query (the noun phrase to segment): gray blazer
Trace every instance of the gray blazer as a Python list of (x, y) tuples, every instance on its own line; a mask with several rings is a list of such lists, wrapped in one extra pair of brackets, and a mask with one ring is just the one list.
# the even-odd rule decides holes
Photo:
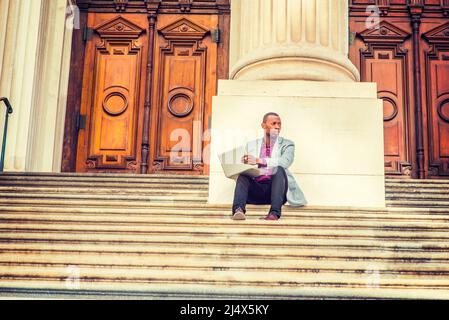
[[(266, 159), (268, 167), (275, 167), (280, 166), (284, 168), (286, 172), (288, 180), (287, 202), (292, 206), (306, 206), (307, 201), (302, 191), (298, 185), (294, 177), (288, 169), (294, 161), (295, 145), (293, 141), (280, 137), (279, 136), (271, 154), (271, 158)], [(263, 141), (263, 138), (261, 138), (247, 143), (245, 153), (251, 155), (257, 158), (259, 157)]]

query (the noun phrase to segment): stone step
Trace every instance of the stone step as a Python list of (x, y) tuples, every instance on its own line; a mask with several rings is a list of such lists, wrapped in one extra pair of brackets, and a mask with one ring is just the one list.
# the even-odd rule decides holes
[[(180, 213), (199, 215), (204, 215), (206, 211), (230, 211), (230, 205), (212, 205), (202, 202), (190, 202), (180, 203), (174, 202), (170, 203), (150, 201), (111, 201), (95, 200), (77, 199), (73, 200), (55, 199), (28, 199), (12, 198), (8, 199), (0, 198), (0, 207), (7, 207), (14, 211), (16, 207), (23, 208), (28, 208), (33, 211), (36, 208), (46, 208), (46, 210), (63, 210), (66, 208), (75, 212), (85, 212), (82, 210), (89, 210), (97, 212), (113, 212), (119, 208), (120, 212), (147, 212), (148, 209), (155, 208), (167, 210), (174, 208)], [(404, 213), (406, 218), (409, 214), (424, 216), (423, 217), (431, 215), (436, 216), (447, 217), (449, 211), (447, 208), (413, 207), (366, 208), (360, 207), (330, 207), (310, 206), (299, 208), (292, 207), (287, 205), (283, 207), (283, 212), (297, 212), (322, 211), (330, 214), (335, 213), (349, 213), (353, 214), (362, 213), (370, 213), (374, 214), (379, 213)], [(248, 205), (247, 208), (249, 212), (260, 211), (266, 213), (270, 206), (262, 205), (258, 206)], [(346, 215), (348, 219), (353, 217), (350, 215)]]
[(238, 286), (226, 286), (226, 282), (220, 285), (213, 285), (201, 283), (191, 284), (184, 284), (180, 286), (176, 283), (151, 283), (150, 281), (137, 283), (94, 281), (78, 283), (68, 278), (67, 281), (58, 281), (53, 279), (13, 280), (6, 279), (0, 283), (3, 292), (10, 292), (14, 294), (22, 294), (34, 296), (47, 295), (58, 298), (69, 298), (78, 297), (83, 299), (87, 297), (100, 298), (108, 297), (115, 298), (129, 297), (136, 299), (148, 298), (153, 299), (163, 299), (172, 298), (185, 300), (189, 299), (224, 299), (229, 300), (258, 298), (259, 299), (370, 299), (436, 299), (449, 299), (447, 289), (440, 287), (410, 286), (406, 287), (400, 286), (380, 286), (375, 283), (376, 278), (367, 280), (364, 285), (347, 286), (343, 284), (329, 284), (316, 282), (310, 283), (286, 285), (282, 283), (274, 286), (267, 286), (262, 283), (258, 285), (249, 283)]
[(207, 185), (209, 180), (203, 179), (179, 178), (162, 177), (158, 178), (142, 178), (98, 177), (69, 177), (65, 178), (57, 177), (24, 177), (20, 176), (14, 177), (2, 177), (0, 174), (0, 185), (5, 184), (10, 184), (27, 182), (44, 183), (57, 183), (61, 184), (80, 183), (84, 183), (88, 182), (97, 185), (103, 183), (124, 183), (140, 185), (141, 184), (178, 184), (182, 185), (189, 184), (196, 184)]
[(232, 242), (191, 242), (165, 243), (150, 241), (137, 243), (120, 241), (111, 242), (103, 241), (75, 241), (29, 240), (18, 241), (0, 240), (0, 251), (13, 253), (20, 252), (42, 254), (53, 253), (63, 255), (71, 254), (80, 255), (86, 253), (96, 254), (100, 257), (104, 254), (111, 254), (116, 255), (118, 259), (125, 259), (129, 254), (134, 255), (149, 256), (157, 258), (161, 255), (183, 259), (188, 257), (195, 258), (227, 259), (238, 258), (249, 262), (253, 259), (262, 259), (271, 260), (280, 258), (285, 259), (301, 259), (311, 261), (322, 261), (326, 260), (339, 261), (369, 261), (374, 264), (383, 263), (393, 263), (397, 262), (415, 264), (449, 264), (449, 257), (447, 247), (433, 246), (419, 246), (412, 243), (402, 243), (363, 241), (352, 242), (348, 241), (341, 241), (337, 242), (328, 240), (306, 241), (300, 245), (290, 246), (279, 242), (262, 245), (255, 245), (247, 242), (243, 239), (236, 239)]
[[(191, 207), (187, 210), (173, 206), (165, 207), (160, 204), (152, 204), (146, 208), (95, 208), (85, 207), (81, 208), (69, 207), (37, 206), (0, 206), (0, 216), (6, 219), (14, 219), (14, 217), (26, 217), (30, 219), (59, 219), (63, 222), (65, 218), (74, 220), (93, 219), (97, 221), (117, 221), (124, 222), (129, 221), (141, 223), (150, 221), (156, 223), (170, 223), (180, 221), (196, 224), (206, 221), (213, 223), (228, 223), (235, 224), (230, 219), (230, 208), (217, 207)], [(449, 215), (431, 214), (426, 211), (421, 212), (417, 209), (404, 211), (403, 208), (389, 208), (385, 212), (357, 211), (332, 211), (328, 209), (311, 208), (298, 210), (284, 208), (282, 222), (288, 225), (318, 223), (333, 223), (338, 224), (342, 223), (369, 224), (396, 223), (402, 225), (437, 225), (449, 222)], [(254, 207), (249, 206), (245, 223), (257, 224), (266, 222), (259, 220), (267, 214), (268, 206)]]
[[(295, 244), (310, 238), (321, 239), (377, 239), (396, 241), (418, 241), (435, 242), (440, 241), (444, 242), (449, 239), (449, 235), (446, 229), (435, 230), (431, 229), (405, 229), (400, 228), (382, 229), (365, 228), (363, 229), (347, 227), (339, 228), (321, 228), (317, 226), (313, 228), (298, 227), (294, 228), (271, 228), (270, 222), (265, 222), (265, 228), (256, 228), (250, 225), (236, 227), (229, 225), (204, 226), (200, 225), (195, 226), (178, 224), (179, 225), (147, 225), (89, 224), (61, 222), (57, 223), (53, 222), (47, 223), (40, 222), (18, 223), (2, 220), (0, 224), (1, 238), (25, 236), (31, 234), (35, 237), (54, 239), (54, 234), (63, 234), (60, 239), (72, 239), (74, 235), (79, 235), (84, 239), (94, 238), (111, 239), (115, 235), (127, 241), (134, 241), (154, 239), (154, 240), (163, 239), (179, 238), (190, 240), (195, 237), (206, 237), (217, 239), (230, 234), (233, 238), (242, 237), (247, 237), (248, 241), (258, 241), (257, 237), (263, 237), (262, 243), (268, 242), (274, 238), (283, 237), (284, 244)], [(438, 246), (443, 247), (444, 243)], [(449, 241), (447, 247), (449, 250)]]
[(346, 260), (319, 260), (315, 261), (296, 259), (280, 256), (275, 266), (266, 263), (268, 259), (261, 257), (252, 257), (245, 260), (234, 257), (194, 257), (184, 256), (180, 258), (174, 255), (157, 255), (128, 254), (125, 259), (110, 253), (102, 254), (100, 260), (97, 253), (86, 252), (79, 254), (63, 254), (51, 252), (35, 252), (15, 251), (13, 252), (0, 252), (0, 266), (24, 264), (32, 266), (50, 265), (67, 267), (76, 265), (85, 266), (125, 267), (174, 270), (180, 269), (217, 270), (239, 269), (248, 270), (252, 269), (267, 270), (280, 270), (294, 272), (317, 272), (326, 270), (337, 272), (361, 272), (375, 271), (381, 274), (449, 274), (449, 266), (441, 263), (422, 263), (418, 264), (406, 262), (397, 262), (393, 265), (381, 263), (374, 265), (369, 261), (360, 260), (356, 261)]
[[(345, 286), (367, 285), (368, 280), (375, 281), (378, 286), (412, 286), (449, 288), (449, 280), (445, 274), (426, 274), (424, 277), (418, 274), (403, 274), (399, 276), (394, 274), (384, 274), (373, 279), (372, 271), (360, 273), (350, 273), (330, 271), (312, 272), (306, 272), (275, 270), (250, 270), (246, 269), (234, 270), (198, 270), (192, 269), (188, 270), (152, 269), (110, 266), (106, 267), (77, 266), (76, 272), (79, 272), (81, 282), (92, 279), (96, 281), (113, 281), (136, 283), (140, 282), (153, 283), (168, 283), (175, 282), (181, 285), (186, 284), (205, 283), (230, 286), (239, 284), (246, 285), (250, 284), (254, 285), (295, 286), (311, 283), (339, 284)], [(15, 278), (22, 279), (37, 279), (41, 278), (59, 280), (73, 276), (74, 269), (63, 266), (41, 265), (34, 266), (24, 265), (10, 265), (1, 277), (7, 279)]]
[(20, 199), (32, 202), (32, 200), (42, 201), (42, 199), (51, 200), (61, 200), (65, 201), (70, 200), (81, 200), (79, 201), (91, 200), (108, 201), (112, 205), (118, 201), (124, 201), (171, 202), (207, 202), (207, 195), (187, 195), (183, 194), (177, 195), (167, 195), (161, 194), (151, 195), (129, 195), (97, 194), (65, 194), (67, 193), (59, 194), (55, 193), (51, 194), (47, 193), (28, 193), (4, 192), (2, 195), (2, 200), (11, 199)]
[(69, 298), (78, 297), (85, 299), (86, 296), (95, 298), (114, 297), (126, 297), (158, 299), (174, 298), (179, 299), (225, 299), (229, 300), (257, 298), (262, 299), (297, 299), (301, 298), (310, 299), (404, 299), (433, 299), (437, 297), (441, 299), (449, 299), (447, 289), (439, 287), (411, 286), (406, 287), (398, 286), (386, 286), (382, 287), (376, 284), (374, 280), (370, 279), (366, 281), (364, 285), (347, 286), (343, 284), (328, 284), (319, 282), (299, 284), (294, 284), (287, 286), (283, 283), (273, 286), (247, 283), (240, 286), (226, 286), (227, 281), (220, 285), (213, 285), (201, 283), (180, 285), (176, 283), (153, 283), (149, 281), (137, 283), (97, 281), (98, 282), (89, 281), (78, 284), (69, 278), (60, 280), (51, 279), (3, 280), (0, 284), (3, 292), (10, 292), (14, 294), (21, 294), (34, 296), (49, 295), (49, 297)]
[[(70, 186), (66, 185), (56, 186), (44, 186), (40, 185), (36, 186), (22, 186), (0, 185), (0, 192), (10, 192), (33, 193), (41, 192), (50, 193), (91, 193), (89, 194), (98, 193), (98, 194), (105, 193), (178, 193), (201, 193), (207, 196), (208, 192), (207, 186), (185, 185), (166, 185), (166, 186), (158, 184), (159, 185), (148, 185), (144, 187), (128, 186), (124, 187), (117, 185), (113, 187), (111, 186), (99, 185), (95, 186), (91, 185), (81, 186)], [(404, 190), (389, 190), (385, 193), (388, 199), (394, 197), (398, 198), (402, 197), (411, 198), (416, 197), (426, 199), (426, 198), (441, 199), (449, 199), (449, 190), (440, 191), (430, 190), (412, 190), (408, 191)]]
[[(444, 275), (428, 275), (424, 277), (417, 275), (400, 275), (402, 276), (384, 274), (374, 279), (372, 273), (353, 273), (347, 274), (343, 273), (327, 272), (308, 273), (276, 271), (242, 270), (237, 271), (231, 270), (209, 271), (199, 270), (160, 270), (112, 267), (108, 268), (86, 267), (78, 266), (81, 283), (93, 279), (97, 282), (105, 281), (116, 282), (143, 283), (176, 283), (181, 286), (185, 284), (213, 284), (219, 286), (251, 285), (258, 286), (262, 285), (275, 287), (280, 286), (295, 287), (307, 284), (320, 285), (326, 284), (330, 286), (334, 285), (350, 287), (365, 286), (373, 281), (378, 286), (389, 286), (425, 288), (442, 289), (449, 290), (449, 279)], [(4, 271), (2, 277), (6, 279), (45, 279), (59, 281), (73, 275), (70, 270), (64, 267), (45, 266), (40, 268), (26, 265), (17, 266), (11, 265)]]
[(449, 196), (447, 195), (433, 194), (427, 194), (407, 193), (401, 193), (403, 194), (388, 195), (387, 198), (388, 200), (392, 199), (393, 200), (404, 200), (408, 199), (412, 200), (416, 200), (433, 201), (431, 200), (440, 201), (449, 201)]
[(148, 174), (144, 175), (140, 174), (109, 173), (58, 173), (46, 172), (42, 173), (28, 172), (0, 172), (0, 178), (5, 177), (24, 179), (33, 177), (48, 178), (99, 178), (99, 179), (103, 178), (132, 179), (148, 179), (157, 178), (166, 179), (164, 178), (173, 179), (185, 179), (208, 180), (209, 176), (202, 175), (162, 174)]
[(449, 247), (446, 238), (427, 236), (420, 236), (415, 239), (394, 235), (356, 234), (349, 236), (335, 234), (305, 233), (282, 240), (281, 244), (275, 235), (262, 236), (258, 234), (245, 235), (236, 233), (232, 234), (196, 233), (177, 234), (169, 235), (165, 234), (143, 233), (124, 234), (123, 232), (105, 232), (81, 231), (51, 232), (24, 230), (14, 230), (10, 231), (2, 229), (1, 241), (11, 242), (48, 244), (52, 243), (89, 244), (115, 244), (120, 243), (132, 245), (153, 246), (160, 244), (169, 244), (176, 248), (185, 250), (191, 246), (209, 246), (220, 247), (224, 246), (237, 248), (242, 246), (255, 247), (256, 252), (262, 248), (269, 248), (283, 254), (291, 254), (294, 249), (299, 246), (308, 247), (312, 246), (323, 247), (337, 247), (343, 250), (354, 246), (382, 250), (385, 246), (399, 250), (420, 251), (426, 252), (427, 248), (449, 255)]
[[(151, 201), (207, 201), (208, 195), (208, 191), (194, 190), (187, 190), (141, 189), (123, 189), (88, 188), (84, 189), (70, 188), (29, 188), (23, 187), (19, 188), (13, 187), (0, 187), (0, 192), (2, 192), (4, 198), (17, 198), (64, 199), (96, 199), (100, 200), (104, 199), (119, 200), (148, 200), (151, 196)], [(436, 201), (442, 203), (446, 201), (446, 206), (449, 205), (449, 195), (431, 194), (410, 194), (399, 193), (395, 194), (387, 194), (387, 200), (411, 200)]]
[(180, 189), (184, 190), (188, 189), (207, 190), (209, 187), (207, 183), (184, 183), (182, 180), (177, 183), (144, 183), (138, 182), (132, 183), (120, 182), (88, 182), (60, 181), (62, 182), (54, 181), (6, 181), (0, 181), (0, 186), (21, 187), (35, 187), (58, 188), (84, 188), (88, 187), (95, 188), (113, 188), (130, 189), (128, 188), (137, 189), (145, 189), (149, 188), (154, 189), (165, 189), (169, 190), (174, 189)]
[(434, 194), (439, 194), (448, 196), (449, 194), (449, 189), (447, 188), (435, 189), (437, 188), (391, 188), (391, 187), (385, 190), (387, 195), (403, 194), (427, 194), (425, 195)]
[[(154, 215), (118, 214), (86, 214), (78, 215), (72, 212), (62, 213), (54, 213), (42, 212), (38, 214), (27, 212), (4, 212), (0, 210), (0, 223), (5, 224), (16, 223), (20, 223), (24, 225), (37, 222), (55, 224), (64, 223), (86, 225), (92, 224), (97, 225), (115, 225), (119, 226), (126, 225), (162, 225), (205, 226), (214, 227), (231, 226), (238, 229), (250, 226), (253, 228), (266, 228), (268, 223), (255, 214), (248, 214), (247, 220), (237, 224), (231, 220), (228, 214), (209, 216), (191, 216), (171, 214), (170, 213)], [(281, 228), (333, 228), (337, 229), (352, 228), (360, 230), (364, 229), (379, 230), (423, 230), (444, 231), (449, 229), (449, 218), (444, 220), (425, 220), (421, 219), (417, 220), (403, 218), (399, 219), (373, 217), (372, 219), (356, 220), (347, 220), (346, 218), (332, 217), (317, 217), (313, 215), (304, 216), (300, 219), (296, 216), (284, 216), (281, 224), (270, 224), (270, 228), (274, 229)]]
[[(225, 233), (245, 232), (250, 235), (260, 229), (266, 231), (268, 235), (273, 232), (286, 235), (292, 235), (298, 232), (321, 232), (338, 233), (342, 230), (372, 232), (377, 235), (386, 234), (413, 232), (413, 238), (426, 233), (431, 232), (436, 235), (440, 231), (442, 238), (449, 228), (449, 223), (436, 223), (428, 220), (424, 227), (422, 221), (412, 223), (408, 221), (402, 223), (387, 221), (382, 223), (376, 220), (368, 222), (351, 221), (345, 222), (328, 219), (316, 222), (312, 218), (300, 220), (296, 217), (285, 218), (281, 221), (274, 222), (264, 221), (262, 217), (252, 216), (248, 220), (237, 223), (231, 220), (229, 215), (218, 217), (192, 217), (181, 215), (168, 217), (164, 215), (158, 215), (137, 219), (133, 217), (126, 218), (119, 215), (102, 217), (98, 215), (88, 216), (62, 215), (45, 216), (9, 214), (10, 215), (0, 214), (0, 229), (30, 229), (34, 228), (47, 230), (58, 229), (71, 229), (78, 230), (83, 227), (85, 231), (94, 230), (104, 230), (131, 231), (137, 228), (139, 232), (148, 230), (157, 233), (167, 229), (170, 234), (174, 231), (188, 233), (193, 229), (195, 233), (208, 232)], [(265, 229), (269, 226), (269, 230)]]
[(441, 189), (446, 188), (449, 184), (449, 180), (447, 180), (443, 183), (422, 183), (416, 182), (412, 183), (400, 182), (385, 182), (385, 186), (388, 188), (394, 187), (401, 188), (426, 188), (424, 189), (430, 188)]
[(174, 189), (149, 188), (145, 189), (141, 188), (113, 188), (95, 187), (77, 188), (65, 187), (61, 188), (37, 187), (31, 187), (23, 186), (19, 187), (3, 186), (0, 185), (0, 194), (4, 195), (20, 193), (25, 195), (42, 193), (49, 194), (64, 194), (68, 195), (75, 194), (106, 195), (110, 194), (117, 195), (166, 195), (168, 194), (173, 195), (187, 195), (208, 196), (208, 190), (184, 189), (180, 188)]
[(386, 202), (387, 206), (394, 206), (409, 207), (416, 207), (431, 208), (435, 207), (444, 208), (447, 215), (449, 212), (449, 202), (445, 201), (425, 200), (424, 199), (420, 200), (414, 200), (408, 199), (406, 200), (387, 200)]
[(416, 184), (420, 185), (429, 184), (437, 184), (435, 185), (442, 184), (449, 184), (449, 179), (400, 179), (394, 179), (386, 178), (385, 180), (386, 184), (392, 183), (409, 184)]

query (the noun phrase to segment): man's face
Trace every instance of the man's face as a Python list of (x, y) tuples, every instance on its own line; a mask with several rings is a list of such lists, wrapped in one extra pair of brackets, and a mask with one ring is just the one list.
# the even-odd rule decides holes
[(265, 133), (270, 135), (271, 136), (278, 136), (280, 133), (281, 129), (281, 125), (282, 125), (280, 117), (271, 115), (269, 117), (268, 115), (266, 122), (261, 124), (263, 129), (264, 129)]

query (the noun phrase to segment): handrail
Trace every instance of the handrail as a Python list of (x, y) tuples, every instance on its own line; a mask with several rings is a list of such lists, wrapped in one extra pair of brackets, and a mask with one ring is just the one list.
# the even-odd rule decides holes
[(7, 130), (9, 114), (13, 114), (13, 109), (9, 101), (6, 97), (0, 97), (0, 102), (4, 102), (7, 108), (6, 111), (5, 121), (4, 130), (3, 136), (2, 147), (0, 162), (0, 172), (3, 172), (4, 166), (4, 161), (6, 145)]

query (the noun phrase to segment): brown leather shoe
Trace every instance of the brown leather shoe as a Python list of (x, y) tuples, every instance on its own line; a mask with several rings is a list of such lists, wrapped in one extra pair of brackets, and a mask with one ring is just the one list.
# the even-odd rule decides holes
[(246, 220), (246, 217), (244, 211), (242, 209), (238, 208), (235, 212), (232, 217), (232, 219), (237, 221)]
[(280, 219), (280, 217), (279, 217), (275, 214), (270, 214), (266, 216), (264, 220), (272, 221), (276, 221)]

